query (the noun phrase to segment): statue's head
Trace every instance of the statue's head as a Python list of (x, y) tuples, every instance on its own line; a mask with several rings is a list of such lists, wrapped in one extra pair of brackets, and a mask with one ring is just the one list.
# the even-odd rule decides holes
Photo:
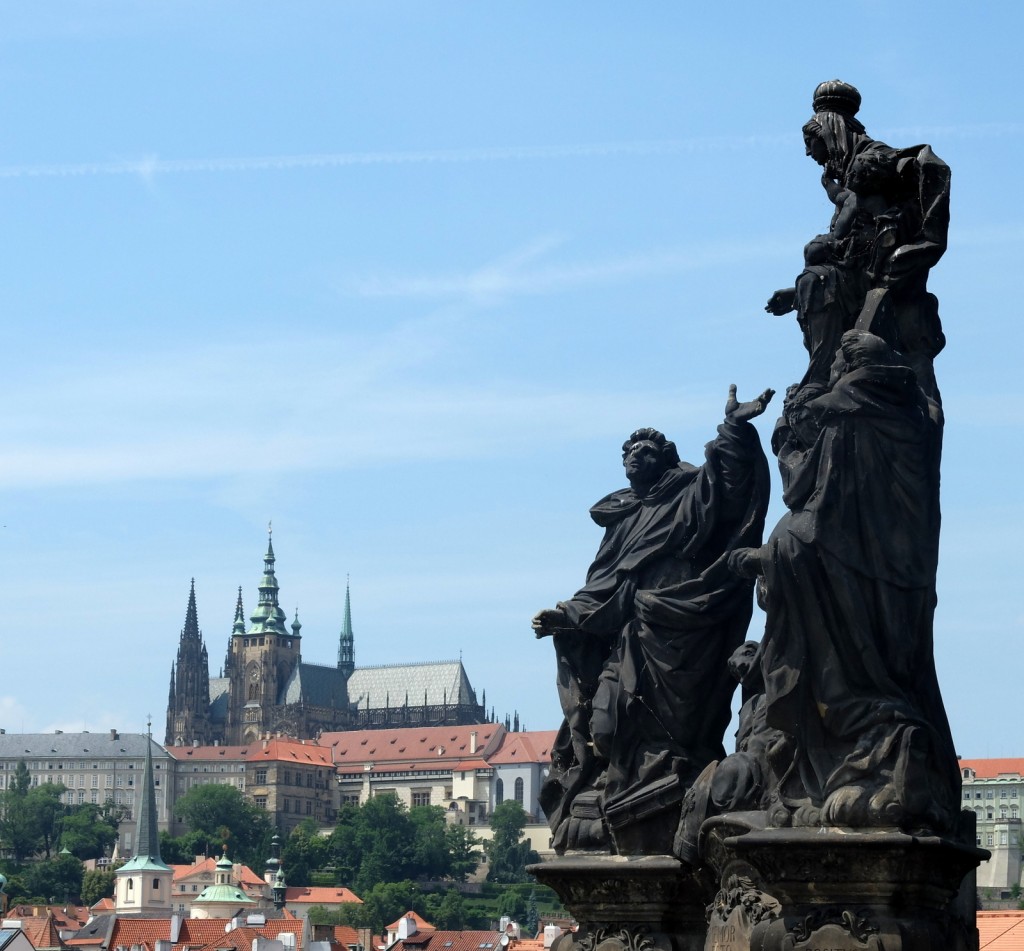
[(865, 331), (849, 330), (843, 334), (837, 358), (842, 360), (848, 370), (853, 370), (866, 366), (891, 366), (899, 364), (899, 357), (895, 350), (880, 337)]
[(854, 157), (850, 164), (846, 180), (847, 187), (859, 196), (889, 193), (897, 181), (897, 165), (895, 156), (889, 150), (867, 149)]
[(646, 488), (655, 484), (665, 472), (677, 465), (680, 460), (675, 444), (667, 439), (661, 432), (652, 428), (641, 428), (636, 431), (623, 443), (622, 450), (623, 464), (627, 478), (634, 489)]
[(733, 677), (742, 685), (753, 669), (758, 658), (758, 653), (760, 646), (759, 642), (748, 640), (735, 650), (729, 658), (728, 663), (729, 670)]
[(832, 80), (820, 84), (815, 90), (813, 101), (814, 116), (802, 127), (807, 155), (829, 171), (835, 179), (843, 178), (849, 160), (854, 153), (855, 137), (865, 135), (864, 125), (855, 117), (861, 105), (861, 94), (850, 84), (837, 80)]

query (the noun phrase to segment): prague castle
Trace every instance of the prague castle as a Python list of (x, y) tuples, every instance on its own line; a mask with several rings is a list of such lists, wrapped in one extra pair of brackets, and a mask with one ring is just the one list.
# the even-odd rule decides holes
[(258, 604), (246, 627), (240, 587), (222, 675), (210, 678), (207, 648), (199, 627), (194, 580), (190, 588), (185, 621), (171, 673), (165, 744), (171, 746), (242, 745), (270, 735), (312, 739), (323, 732), (415, 726), (465, 725), (485, 722), (485, 703), (478, 703), (461, 661), (437, 662), (356, 668), (350, 596), (347, 586), (336, 664), (313, 664), (303, 660), (301, 626), (297, 615), (290, 625), (279, 603), (272, 539), (265, 555)]

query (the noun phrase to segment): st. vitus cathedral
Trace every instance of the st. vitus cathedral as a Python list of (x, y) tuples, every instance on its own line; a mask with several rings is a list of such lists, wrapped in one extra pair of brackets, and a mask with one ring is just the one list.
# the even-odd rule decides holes
[(194, 578), (190, 589), (185, 622), (171, 674), (165, 743), (169, 745), (242, 745), (270, 735), (315, 738), (320, 732), (425, 725), (460, 725), (486, 722), (485, 702), (479, 703), (460, 660), (356, 668), (349, 590), (347, 586), (336, 665), (313, 664), (303, 661), (301, 626), (297, 615), (290, 625), (279, 603), (273, 546), (270, 540), (264, 560), (264, 571), (259, 587), (259, 602), (246, 627), (240, 587), (222, 675), (210, 678), (207, 650), (198, 624)]

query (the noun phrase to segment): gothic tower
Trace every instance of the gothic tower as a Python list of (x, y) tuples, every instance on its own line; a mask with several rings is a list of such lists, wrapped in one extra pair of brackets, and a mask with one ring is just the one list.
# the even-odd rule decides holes
[(230, 681), (227, 729), (225, 739), (228, 744), (246, 744), (252, 742), (274, 727), (276, 707), (284, 685), (301, 659), (299, 625), (293, 625), (290, 631), (286, 624), (286, 616), (278, 601), (279, 588), (274, 569), (275, 559), (271, 537), (264, 560), (264, 572), (259, 587), (260, 598), (247, 631), (241, 628), (236, 610), (236, 623), (232, 633), (227, 675)]
[(352, 627), (349, 583), (347, 578), (346, 583), (346, 590), (343, 626), (340, 637), (338, 659), (338, 668), (347, 680), (352, 674), (355, 668), (354, 657), (354, 637)]
[(176, 663), (172, 666), (168, 704), (165, 745), (190, 745), (194, 743), (205, 745), (212, 741), (209, 713), (210, 703), (208, 655), (198, 624), (194, 582), (192, 578), (184, 627), (181, 631)]

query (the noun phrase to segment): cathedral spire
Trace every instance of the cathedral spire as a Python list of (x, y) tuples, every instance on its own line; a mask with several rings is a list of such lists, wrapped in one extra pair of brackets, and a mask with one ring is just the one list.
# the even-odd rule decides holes
[(338, 665), (339, 670), (348, 678), (354, 672), (354, 636), (352, 628), (349, 579), (347, 575), (343, 626), (339, 642)]
[(195, 581), (194, 576), (191, 580), (190, 590), (187, 607), (185, 625), (182, 631), (181, 635), (182, 641), (186, 638), (199, 639), (201, 635), (199, 630), (195, 594)]
[(244, 611), (242, 595), (242, 586), (238, 586), (238, 591), (235, 614), (232, 631), (233, 634), (245, 634), (245, 626)]
[(268, 539), (268, 548), (264, 560), (264, 572), (259, 587), (260, 596), (258, 605), (250, 619), (252, 625), (249, 633), (262, 634), (274, 634), (287, 637), (286, 616), (278, 601), (279, 586), (275, 574), (275, 558), (271, 535)]

